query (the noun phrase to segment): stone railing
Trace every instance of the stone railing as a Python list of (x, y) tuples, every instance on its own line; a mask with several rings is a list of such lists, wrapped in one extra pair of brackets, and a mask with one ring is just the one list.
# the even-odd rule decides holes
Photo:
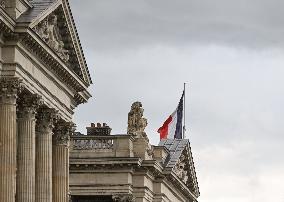
[(73, 150), (88, 150), (105, 149), (113, 149), (113, 139), (95, 139), (83, 138), (77, 139), (79, 138), (73, 138), (72, 144)]
[(71, 156), (75, 157), (99, 157), (103, 156), (105, 157), (124, 156), (122, 155), (128, 156), (132, 156), (133, 154), (133, 137), (129, 135), (112, 135), (102, 136), (88, 135), (84, 135), (77, 133), (77, 135), (75, 135), (71, 136), (70, 152)]

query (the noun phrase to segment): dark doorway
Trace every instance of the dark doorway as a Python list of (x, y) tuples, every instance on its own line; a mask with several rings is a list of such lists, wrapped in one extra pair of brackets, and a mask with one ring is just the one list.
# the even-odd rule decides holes
[(72, 202), (113, 202), (112, 197), (113, 196), (72, 196), (71, 199), (72, 197)]

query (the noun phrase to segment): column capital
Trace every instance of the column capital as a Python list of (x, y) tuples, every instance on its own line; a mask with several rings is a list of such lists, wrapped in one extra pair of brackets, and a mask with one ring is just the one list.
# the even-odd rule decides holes
[(37, 134), (41, 135), (46, 134), (52, 134), (52, 131), (54, 127), (54, 125), (57, 121), (59, 118), (58, 111), (54, 109), (46, 108), (40, 108), (37, 113), (36, 118), (36, 130)]
[(53, 144), (56, 145), (63, 145), (67, 146), (69, 145), (70, 137), (74, 132), (75, 130), (75, 124), (71, 122), (68, 122), (61, 121), (57, 122), (53, 131), (54, 133), (53, 140)]
[(23, 86), (22, 84), (22, 80), (21, 79), (12, 77), (13, 78), (2, 77), (4, 78), (0, 78), (0, 103), (11, 104), (16, 104), (16, 99), (18, 94), (21, 90)]
[(22, 93), (18, 99), (17, 102), (18, 106), (17, 108), (18, 114), (18, 118), (27, 118), (29, 117), (34, 118), (38, 108), (39, 108), (39, 106), (43, 104), (43, 101), (39, 95), (33, 94)]

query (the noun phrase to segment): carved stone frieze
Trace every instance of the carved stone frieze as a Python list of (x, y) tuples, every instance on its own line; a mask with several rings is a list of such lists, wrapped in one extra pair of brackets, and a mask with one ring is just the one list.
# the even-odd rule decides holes
[(112, 198), (114, 202), (135, 202), (135, 197), (134, 199), (133, 195), (129, 194), (127, 195), (113, 195)]
[(22, 90), (22, 86), (23, 87), (20, 79), (16, 78), (0, 78), (0, 103), (7, 104), (16, 104), (16, 98), (18, 97), (18, 93)]
[(49, 45), (49, 47), (55, 51), (63, 61), (67, 62), (69, 59), (69, 52), (65, 47), (65, 46), (64, 42), (60, 33), (58, 24), (59, 24), (58, 20), (58, 16), (53, 13), (48, 16), (36, 26), (34, 28), (35, 32)]
[(147, 125), (147, 119), (145, 118), (143, 118), (143, 114), (144, 110), (142, 107), (142, 106), (141, 102), (134, 102), (131, 107), (131, 109), (129, 113), (128, 114), (128, 126), (127, 133), (130, 134), (136, 135), (141, 134), (142, 136), (146, 136), (144, 131)]
[(37, 134), (51, 134), (55, 124), (59, 118), (58, 111), (54, 109), (44, 108), (40, 108), (36, 116), (37, 121), (36, 122), (36, 128)]
[(53, 130), (54, 134), (53, 139), (53, 144), (56, 145), (63, 145), (67, 146), (69, 145), (70, 137), (74, 132), (75, 130), (75, 124), (71, 122), (68, 122), (60, 121), (55, 124), (55, 128)]
[(188, 168), (187, 163), (188, 165), (188, 161), (184, 153), (182, 153), (177, 163), (174, 167), (173, 170), (176, 175), (186, 184), (187, 184), (189, 177), (188, 169), (186, 168)]
[(35, 115), (39, 106), (43, 104), (43, 101), (39, 95), (33, 94), (22, 93), (19, 97), (17, 101), (18, 106), (17, 107), (17, 112), (18, 118), (33, 117), (33, 119)]

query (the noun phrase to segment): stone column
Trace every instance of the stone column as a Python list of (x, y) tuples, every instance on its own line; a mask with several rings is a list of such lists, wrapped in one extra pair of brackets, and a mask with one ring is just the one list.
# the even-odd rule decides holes
[(52, 202), (52, 136), (53, 132), (54, 124), (57, 118), (55, 110), (49, 109), (40, 109), (37, 115), (36, 130), (36, 193), (35, 202)]
[(0, 202), (15, 202), (16, 186), (16, 152), (17, 154), (16, 145), (16, 101), (17, 95), (20, 85), (20, 80), (13, 78), (1, 78), (0, 81)]
[(41, 104), (39, 96), (35, 95), (22, 94), (18, 102), (18, 118), (17, 122), (18, 126), (18, 141), (17, 174), (17, 183), (16, 188), (17, 186), (16, 196), (17, 202), (35, 202), (35, 116), (37, 108)]
[(52, 154), (53, 158), (53, 163), (52, 161), (53, 169), (53, 202), (68, 202), (69, 200), (69, 194), (68, 196), (69, 188), (69, 144), (70, 136), (73, 131), (74, 125), (71, 123), (61, 121), (56, 124), (56, 126), (54, 130)]

